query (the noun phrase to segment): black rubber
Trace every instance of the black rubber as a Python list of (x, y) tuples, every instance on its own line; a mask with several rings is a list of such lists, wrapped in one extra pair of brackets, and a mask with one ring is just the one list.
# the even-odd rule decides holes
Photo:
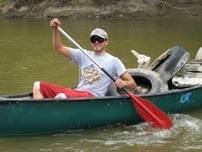
[(167, 87), (160, 78), (158, 73), (157, 73), (153, 71), (143, 69), (139, 68), (141, 69), (128, 69), (129, 73), (133, 78), (137, 84), (137, 86), (142, 86), (140, 87), (148, 89), (148, 92), (146, 92), (147, 94), (152, 93), (163, 92), (168, 89), (167, 88)]
[(185, 64), (189, 59), (190, 55), (185, 49), (179, 46), (175, 46), (175, 47), (169, 49), (154, 60), (154, 62), (150, 64), (152, 70), (160, 74), (161, 78), (165, 81), (167, 81), (171, 79), (178, 71), (182, 69)]

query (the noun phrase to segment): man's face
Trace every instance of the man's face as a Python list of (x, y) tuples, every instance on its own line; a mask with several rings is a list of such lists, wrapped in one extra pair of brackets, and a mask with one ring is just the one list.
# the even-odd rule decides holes
[(92, 47), (95, 52), (100, 52), (104, 51), (106, 47), (108, 44), (108, 43), (107, 39), (105, 39), (96, 35), (95, 35), (90, 38), (91, 44)]

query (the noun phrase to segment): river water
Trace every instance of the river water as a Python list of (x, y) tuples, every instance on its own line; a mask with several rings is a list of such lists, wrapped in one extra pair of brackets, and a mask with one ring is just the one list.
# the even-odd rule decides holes
[[(137, 151), (151, 152), (174, 151), (178, 152), (185, 151), (201, 152), (202, 148), (202, 110), (191, 112), (184, 114), (175, 114), (171, 115), (174, 122), (174, 127), (168, 131), (163, 131), (150, 128), (144, 123), (132, 126), (116, 126), (104, 128), (76, 131), (63, 134), (44, 136), (18, 137), (0, 138), (0, 151), (5, 152), (9, 152), (13, 151), (18, 152), (87, 152), (93, 151), (101, 152), (105, 151), (116, 152), (120, 151), (124, 152)], [(49, 20), (0, 20), (0, 94), (14, 94), (18, 93), (31, 92), (33, 82), (37, 80), (44, 80), (62, 85), (73, 87), (77, 83), (78, 73), (78, 67), (73, 64), (60, 55), (55, 52), (52, 47), (52, 34), (49, 25)], [(108, 31), (110, 43), (108, 49), (110, 53), (120, 58), (128, 68), (137, 66), (137, 59), (131, 54), (130, 50), (134, 49), (139, 52), (152, 57), (153, 60), (167, 49), (177, 45), (181, 46), (191, 53), (193, 59), (197, 50), (201, 46), (202, 34), (202, 22), (190, 21), (134, 21), (112, 20), (62, 20), (62, 28), (67, 32), (84, 48), (90, 49), (89, 38), (89, 33), (96, 27), (102, 27)], [(64, 38), (63, 41), (68, 45), (73, 46), (69, 41)]]

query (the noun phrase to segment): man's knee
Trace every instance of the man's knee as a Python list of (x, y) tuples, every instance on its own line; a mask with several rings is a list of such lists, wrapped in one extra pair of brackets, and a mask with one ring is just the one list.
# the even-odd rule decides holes
[(58, 99), (66, 99), (68, 97), (63, 93), (59, 93), (53, 98)]

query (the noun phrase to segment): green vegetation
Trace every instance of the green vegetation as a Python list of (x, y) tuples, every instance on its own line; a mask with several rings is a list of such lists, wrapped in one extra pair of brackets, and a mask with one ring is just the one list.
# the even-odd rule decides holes
[(0, 4), (4, 4), (9, 1), (7, 0), (0, 0)]

